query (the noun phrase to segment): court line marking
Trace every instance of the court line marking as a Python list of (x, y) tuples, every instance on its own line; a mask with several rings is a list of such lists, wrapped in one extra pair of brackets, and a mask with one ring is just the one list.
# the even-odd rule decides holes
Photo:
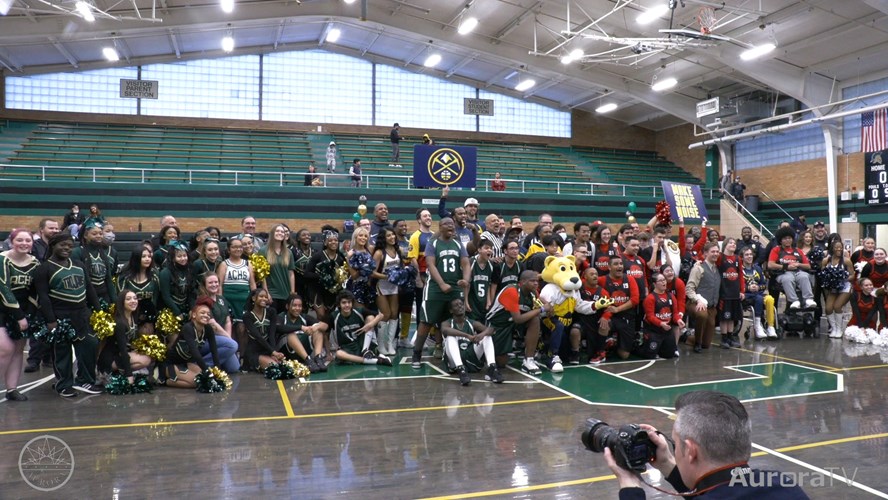
[(530, 485), (518, 487), (467, 493), (449, 495), (434, 497), (426, 497), (419, 500), (447, 500), (456, 499), (475, 498), (489, 496), (502, 495), (520, 492), (535, 491), (566, 486), (589, 484), (609, 480), (616, 479), (615, 475), (608, 475), (589, 478), (536, 485)]
[(619, 375), (625, 375), (637, 372), (646, 369), (654, 364), (656, 360), (652, 360), (640, 367), (624, 372), (619, 373)]
[(318, 380), (313, 380), (310, 378), (305, 382), (308, 384), (343, 382), (358, 382), (367, 381), (388, 380), (411, 379), (434, 378), (440, 375), (416, 375), (414, 376), (377, 377), (361, 378), (353, 378)]
[(806, 361), (790, 358), (776, 354), (774, 354), (763, 352), (759, 352), (741, 347), (733, 349), (753, 354), (757, 354), (767, 356), (779, 360), (786, 360), (791, 362), (798, 363), (805, 365), (809, 365), (818, 367), (822, 369), (831, 370), (841, 370), (841, 367), (834, 367)]
[(289, 417), (294, 417), (295, 415), (291, 404), (282, 380), (277, 380), (277, 384), (280, 395), (286, 411), (286, 415)]
[[(23, 393), (28, 392), (38, 387), (46, 382), (55, 378), (54, 374), (49, 376), (33, 381), (23, 384), (18, 387), (19, 391)], [(0, 403), (4, 403), (8, 401), (5, 397), (0, 399)], [(8, 391), (8, 389), (1, 391), (5, 395)]]
[(871, 369), (884, 368), (888, 368), (888, 364), (883, 364), (879, 365), (872, 365), (856, 367), (843, 367), (831, 369), (834, 371), (847, 371), (860, 370)]
[[(849, 485), (884, 498), (888, 498), (888, 494), (885, 494), (856, 481), (851, 480), (842, 475), (833, 473), (798, 459), (786, 455), (782, 452), (800, 449), (811, 448), (832, 445), (839, 441), (845, 441), (860, 440), (865, 437), (859, 437), (848, 438), (837, 440), (830, 440), (806, 444), (775, 449), (771, 449), (751, 442), (752, 447), (761, 450), (761, 454), (754, 453), (750, 456), (761, 456), (768, 454), (795, 464), (816, 472), (841, 481)], [(675, 419), (676, 413), (664, 409), (656, 409)], [(888, 438), (888, 433), (884, 433), (871, 436), (878, 437), (884, 436)]]
[(644, 405), (637, 405), (613, 403), (604, 403), (592, 402), (549, 383), (536, 378), (529, 374), (511, 366), (507, 366), (507, 368), (527, 378), (552, 389), (591, 406), (595, 405), (602, 406), (624, 407), (633, 408), (650, 409), (652, 406)]
[(368, 410), (333, 413), (319, 413), (292, 415), (269, 416), (177, 421), (165, 421), (136, 423), (104, 424), (85, 426), (78, 426), (0, 431), (0, 436), (24, 434), (43, 432), (47, 433), (56, 432), (116, 429), (133, 428), (162, 425), (190, 425), (228, 423), (251, 422), (275, 420), (291, 420), (317, 418), (357, 416), (363, 415), (401, 413), (445, 410), (467, 408), (488, 407), (551, 402), (572, 399), (568, 396), (555, 396), (553, 397), (495, 402), (437, 406), (429, 407)]
[[(501, 383), (507, 384), (511, 384), (532, 385), (539, 382), (535, 381), (506, 380)], [(435, 378), (437, 379), (458, 382), (458, 378), (451, 376), (433, 375), (429, 378)], [(487, 380), (483, 379), (473, 379), (472, 382), (484, 383), (493, 384), (493, 382)]]

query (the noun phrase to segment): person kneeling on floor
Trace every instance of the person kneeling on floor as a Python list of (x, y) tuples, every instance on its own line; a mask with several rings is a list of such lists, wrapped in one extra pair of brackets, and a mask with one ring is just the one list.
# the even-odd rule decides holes
[(467, 371), (479, 371), (486, 366), (485, 380), (497, 383), (503, 383), (503, 378), (496, 365), (493, 338), (494, 329), (480, 322), (467, 319), (465, 301), (461, 299), (453, 299), (448, 306), (452, 317), (441, 324), (444, 340), (444, 346), (448, 367), (456, 372), (462, 385), (467, 386), (472, 381)]

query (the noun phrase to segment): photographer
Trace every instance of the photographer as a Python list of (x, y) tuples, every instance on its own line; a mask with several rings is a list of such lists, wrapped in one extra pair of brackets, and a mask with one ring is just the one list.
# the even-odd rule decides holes
[[(675, 405), (677, 414), (672, 433), (674, 452), (670, 447), (666, 437), (649, 425), (640, 425), (656, 448), (656, 458), (654, 465), (674, 488), (685, 497), (705, 496), (709, 498), (806, 499), (807, 495), (791, 478), (783, 477), (780, 472), (753, 470), (747, 463), (751, 454), (751, 424), (745, 408), (735, 397), (714, 391), (694, 391), (678, 396)], [(621, 487), (619, 498), (624, 499), (645, 499), (638, 474), (618, 465), (609, 445), (604, 451), (605, 460), (618, 479)]]

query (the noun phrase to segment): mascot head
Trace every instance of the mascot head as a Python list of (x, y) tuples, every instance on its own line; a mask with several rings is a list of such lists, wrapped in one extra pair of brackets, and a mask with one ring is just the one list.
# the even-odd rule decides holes
[(545, 259), (545, 267), (540, 275), (545, 282), (555, 284), (565, 291), (572, 291), (579, 290), (582, 286), (580, 278), (575, 265), (575, 257), (572, 255), (565, 257), (550, 256)]

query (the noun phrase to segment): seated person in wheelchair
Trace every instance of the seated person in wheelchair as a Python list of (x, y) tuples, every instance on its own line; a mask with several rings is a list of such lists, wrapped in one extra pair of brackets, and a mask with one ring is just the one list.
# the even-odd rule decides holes
[(768, 259), (767, 268), (773, 278), (781, 285), (789, 303), (789, 309), (798, 309), (802, 307), (796, 288), (800, 289), (805, 308), (813, 308), (818, 305), (813, 299), (812, 281), (809, 272), (811, 267), (806, 255), (793, 246), (794, 234), (790, 228), (782, 228), (777, 231), (775, 238), (779, 245), (772, 249)]
[[(745, 307), (753, 307), (753, 321), (756, 339), (771, 338), (777, 338), (775, 326), (775, 315), (774, 298), (768, 293), (768, 280), (760, 266), (754, 262), (756, 253), (753, 247), (747, 246), (742, 251), (743, 264), (742, 268), (746, 286), (745, 298), (743, 302)], [(763, 318), (768, 326), (766, 333), (762, 323)]]

